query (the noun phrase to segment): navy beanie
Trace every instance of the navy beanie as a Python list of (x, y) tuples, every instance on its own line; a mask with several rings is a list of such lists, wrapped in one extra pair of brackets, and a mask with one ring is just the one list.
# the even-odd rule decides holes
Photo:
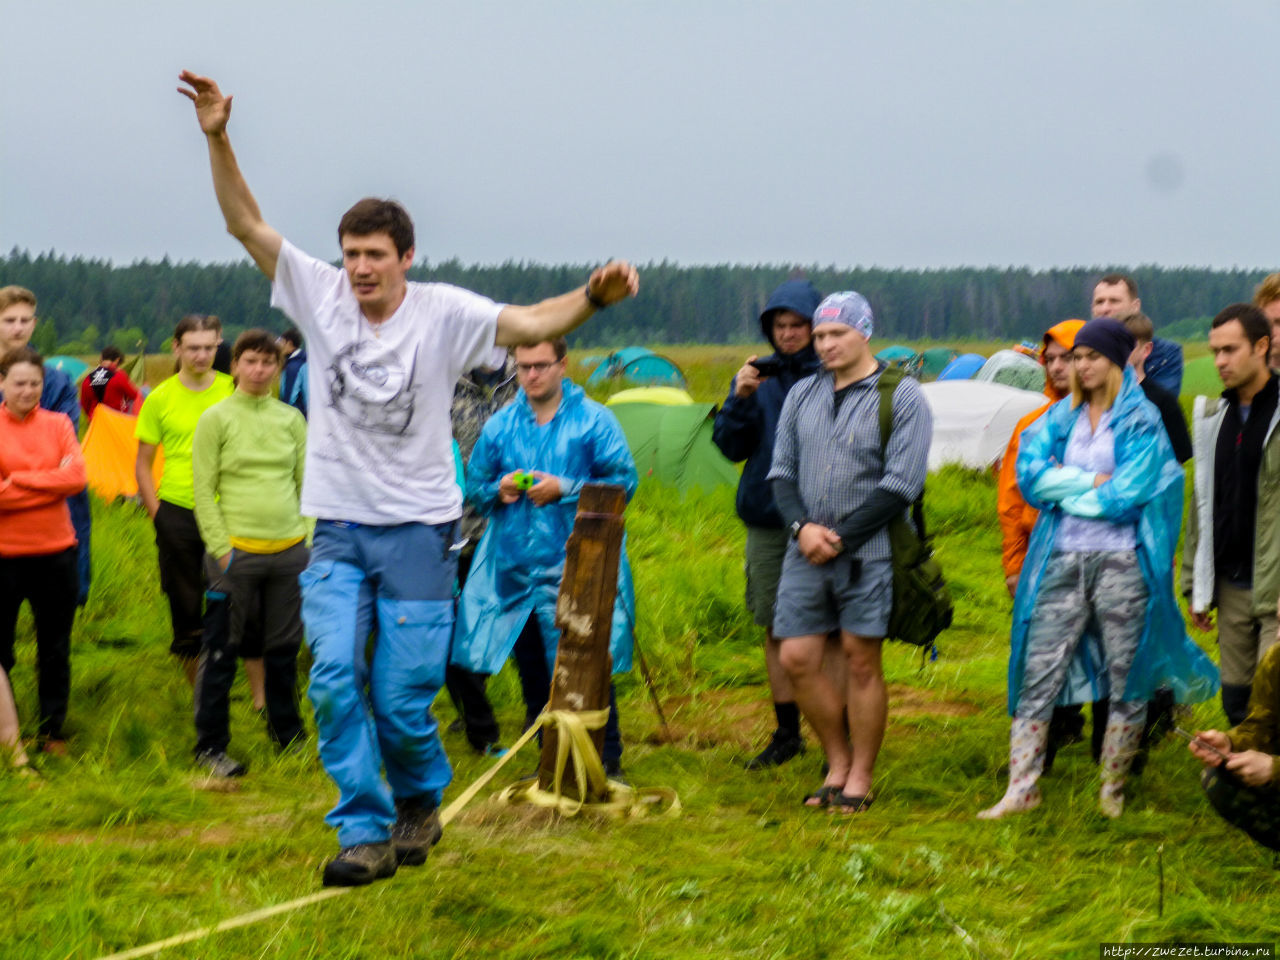
[(1136, 344), (1135, 339), (1122, 322), (1109, 318), (1097, 318), (1089, 321), (1077, 332), (1074, 342), (1074, 348), (1087, 347), (1094, 350), (1108, 359), (1122, 369), (1127, 365)]

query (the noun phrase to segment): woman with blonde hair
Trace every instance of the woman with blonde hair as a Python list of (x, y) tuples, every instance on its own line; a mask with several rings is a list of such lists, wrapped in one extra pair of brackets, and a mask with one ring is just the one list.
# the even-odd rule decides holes
[(1019, 486), (1030, 505), (1040, 510), (1015, 598), (1009, 671), (1009, 708), (1012, 718), (1008, 791), (998, 803), (978, 815), (988, 820), (1038, 807), (1049, 718), (1085, 629), (1093, 624), (1101, 643), (1100, 655), (1085, 660), (1099, 665), (1094, 681), (1100, 698), (1110, 689), (1111, 705), (1103, 742), (1099, 807), (1104, 816), (1117, 817), (1122, 813), (1124, 784), (1141, 736), (1148, 701), (1156, 688), (1167, 685), (1180, 703), (1209, 699), (1217, 688), (1217, 669), (1187, 635), (1173, 589), (1173, 558), (1181, 524), (1183, 477), (1157, 410), (1147, 399), (1127, 363), (1136, 343), (1122, 323), (1102, 317), (1082, 326), (1074, 342), (1070, 393), (1023, 433), (1017, 464)]

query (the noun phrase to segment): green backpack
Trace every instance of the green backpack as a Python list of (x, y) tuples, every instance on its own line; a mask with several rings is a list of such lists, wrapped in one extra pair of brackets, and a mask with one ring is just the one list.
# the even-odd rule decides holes
[[(887, 528), (891, 546), (893, 595), (887, 637), (918, 646), (925, 650), (935, 647), (935, 638), (952, 624), (954, 611), (950, 593), (938, 562), (932, 554), (931, 538), (926, 535), (923, 512), (923, 491), (911, 507), (912, 521), (901, 514), (896, 515)], [(892, 430), (892, 394), (905, 374), (900, 368), (888, 367), (882, 372), (878, 383), (881, 450), (883, 461)]]

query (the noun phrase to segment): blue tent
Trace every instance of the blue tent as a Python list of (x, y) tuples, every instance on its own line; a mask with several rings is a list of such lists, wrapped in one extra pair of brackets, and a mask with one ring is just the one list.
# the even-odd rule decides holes
[(937, 377), (938, 381), (951, 380), (961, 380), (972, 379), (973, 375), (986, 363), (986, 358), (977, 354), (969, 353), (961, 355), (950, 362)]
[(687, 386), (683, 373), (674, 362), (643, 347), (627, 347), (614, 352), (600, 362), (587, 381), (587, 388), (600, 388), (612, 380), (620, 381), (628, 386), (639, 385), (665, 385), (683, 388)]

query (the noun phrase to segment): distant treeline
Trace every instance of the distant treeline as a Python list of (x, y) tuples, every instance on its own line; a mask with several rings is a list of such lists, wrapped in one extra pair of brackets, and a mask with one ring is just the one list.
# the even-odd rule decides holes
[[(1068, 317), (1085, 317), (1096, 277), (1114, 268), (1025, 269), (965, 268), (926, 270), (727, 265), (683, 266), (665, 262), (641, 266), (641, 293), (637, 299), (600, 314), (572, 338), (578, 346), (617, 346), (632, 343), (745, 343), (759, 340), (758, 313), (772, 288), (791, 276), (806, 275), (823, 293), (854, 288), (868, 297), (878, 318), (878, 337), (895, 340), (1036, 339), (1048, 326)], [(143, 341), (149, 350), (164, 349), (178, 318), (189, 312), (218, 314), (230, 336), (255, 325), (281, 331), (288, 321), (269, 307), (269, 284), (250, 263), (210, 264), (141, 261), (127, 266), (51, 254), (32, 255), (16, 248), (0, 261), (0, 284), (19, 284), (36, 292), (41, 320), (34, 343), (46, 352), (89, 354), (110, 343), (132, 352)], [(1188, 339), (1202, 336), (1212, 316), (1229, 303), (1248, 299), (1266, 271), (1141, 267), (1128, 270), (1137, 281), (1143, 306), (1163, 335)], [(586, 280), (590, 266), (513, 263), (476, 267), (453, 260), (415, 266), (410, 278), (454, 283), (504, 302), (527, 303), (571, 289)]]

